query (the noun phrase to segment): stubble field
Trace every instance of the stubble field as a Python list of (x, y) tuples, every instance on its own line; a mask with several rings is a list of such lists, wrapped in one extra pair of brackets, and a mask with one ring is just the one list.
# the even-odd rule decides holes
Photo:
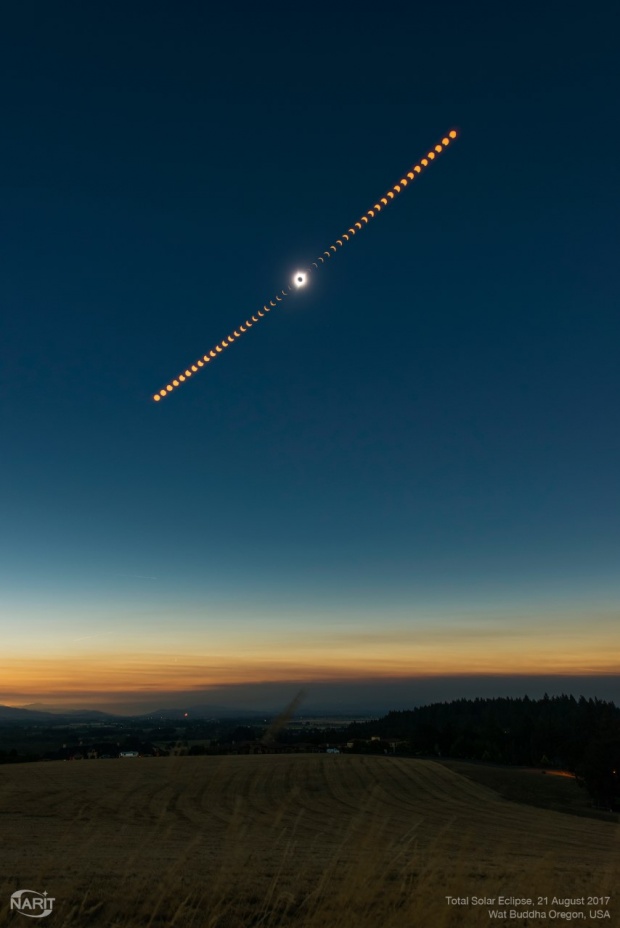
[[(352, 755), (270, 755), (150, 758), (44, 763), (0, 767), (0, 923), (15, 925), (23, 916), (8, 911), (10, 893), (23, 887), (47, 892), (56, 899), (46, 926), (104, 925), (113, 928), (148, 925), (217, 928), (288, 925), (309, 928), (408, 928), (489, 925), (488, 906), (449, 905), (445, 896), (513, 895), (518, 897), (611, 895), (620, 882), (620, 830), (617, 825), (516, 804), (432, 761)], [(620, 924), (620, 911), (611, 900), (609, 925)]]

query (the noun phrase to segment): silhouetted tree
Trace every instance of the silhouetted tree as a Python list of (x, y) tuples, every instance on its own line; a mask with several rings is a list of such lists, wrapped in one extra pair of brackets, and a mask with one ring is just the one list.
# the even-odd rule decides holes
[(586, 748), (584, 758), (577, 766), (577, 774), (584, 784), (596, 806), (612, 810), (620, 808), (620, 726), (603, 729), (598, 732)]

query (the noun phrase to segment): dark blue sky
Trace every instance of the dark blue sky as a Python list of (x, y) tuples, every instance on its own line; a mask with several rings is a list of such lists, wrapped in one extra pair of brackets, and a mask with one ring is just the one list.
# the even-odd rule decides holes
[[(315, 9), (287, 4), (219, 9), (200, 3), (22, 3), (4, 10), (0, 21), (2, 245), (0, 300), (2, 477), (0, 587), (9, 645), (2, 702), (49, 694), (78, 699), (85, 665), (147, 654), (151, 688), (185, 691), (199, 684), (319, 679), (327, 663), (330, 679), (413, 674), (532, 673), (608, 673), (618, 654), (620, 519), (618, 207), (618, 19), (608, 4), (523, 6), (382, 4), (370, 12), (353, 3)], [(164, 402), (153, 404), (151, 394), (248, 318), (344, 231), (454, 126), (458, 140), (296, 296)], [(128, 669), (96, 692), (135, 691)], [(188, 669), (175, 688), (172, 659)], [(460, 642), (480, 639), (476, 653)]]

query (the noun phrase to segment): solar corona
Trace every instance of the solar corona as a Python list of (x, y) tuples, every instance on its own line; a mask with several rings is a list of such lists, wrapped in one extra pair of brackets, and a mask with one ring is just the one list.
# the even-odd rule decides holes
[(293, 293), (302, 289), (308, 284), (311, 275), (323, 265), (385, 208), (399, 194), (417, 178), (424, 170), (457, 136), (457, 131), (451, 130), (383, 196), (376, 201), (373, 206), (336, 239), (333, 243), (306, 268), (295, 271), (289, 284), (240, 325), (224, 339), (153, 395), (153, 400), (158, 402), (207, 365), (225, 349), (232, 344)]

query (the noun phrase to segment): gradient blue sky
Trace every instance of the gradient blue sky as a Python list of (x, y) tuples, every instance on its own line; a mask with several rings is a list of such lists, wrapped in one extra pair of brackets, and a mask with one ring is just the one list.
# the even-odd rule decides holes
[[(412, 698), (393, 681), (426, 680), (434, 698), (508, 691), (516, 674), (529, 694), (567, 690), (616, 697), (620, 654), (619, 223), (617, 15), (594, 3), (572, 18), (563, 5), (438, 4), (430, 10), (392, 2), (369, 13), (349, 2), (323, 11), (285, 4), (217, 10), (203, 3), (22, 3), (3, 11), (0, 31), (2, 240), (0, 275), (1, 434), (0, 608), (2, 613), (0, 703), (42, 702), (117, 708), (199, 701), (273, 703), (300, 684), (312, 683), (317, 699), (370, 707)], [(150, 395), (257, 310), (365, 211), (453, 126), (459, 139), (295, 297), (164, 402), (153, 404)]]

